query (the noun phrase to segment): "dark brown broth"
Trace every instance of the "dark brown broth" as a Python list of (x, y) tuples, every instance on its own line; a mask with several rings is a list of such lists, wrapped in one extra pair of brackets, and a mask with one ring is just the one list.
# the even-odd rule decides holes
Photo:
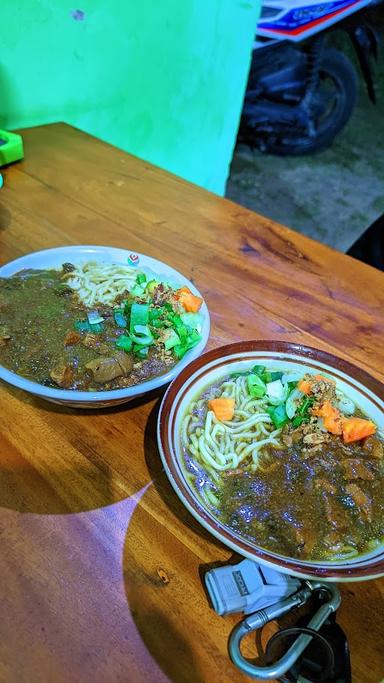
[(74, 328), (76, 322), (87, 318), (87, 309), (63, 283), (61, 279), (63, 271), (49, 270), (33, 270), (21, 272), (10, 278), (0, 278), (0, 343), (3, 337), (11, 337), (0, 344), (0, 364), (22, 376), (48, 386), (59, 388), (50, 376), (51, 370), (61, 363), (70, 368), (72, 378), (69, 385), (61, 388), (90, 391), (110, 390), (127, 387), (163, 373), (173, 367), (171, 362), (165, 363), (155, 350), (151, 350), (147, 359), (141, 360), (134, 357), (134, 367), (128, 376), (118, 377), (111, 381), (103, 383), (94, 382), (92, 373), (85, 368), (86, 363), (97, 359), (116, 356), (115, 342), (123, 330), (116, 326), (113, 315), (113, 308), (106, 306), (98, 307), (104, 318), (104, 331), (97, 335), (98, 342), (105, 348), (102, 356), (97, 349), (87, 348), (81, 342), (74, 345), (63, 345), (66, 334)]
[(330, 559), (353, 548), (359, 555), (369, 550), (372, 539), (382, 539), (384, 535), (384, 460), (376, 455), (382, 451), (382, 445), (375, 436), (368, 440), (345, 445), (339, 436), (334, 436), (321, 450), (308, 457), (299, 441), (286, 448), (268, 448), (261, 459), (261, 468), (254, 473), (228, 474), (223, 476), (219, 493), (220, 501), (220, 519), (237, 533), (273, 552), (308, 560)]

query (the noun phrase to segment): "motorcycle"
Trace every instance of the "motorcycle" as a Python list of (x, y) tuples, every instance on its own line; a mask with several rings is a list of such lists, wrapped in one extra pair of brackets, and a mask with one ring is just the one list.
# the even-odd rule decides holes
[(341, 29), (347, 32), (354, 48), (366, 83), (369, 98), (374, 104), (376, 100), (371, 64), (372, 58), (377, 61), (379, 40), (375, 29), (366, 22), (367, 9), (379, 4), (382, 0), (271, 0), (265, 0), (257, 27), (248, 82), (238, 136), (238, 140), (265, 152), (281, 155), (301, 155), (323, 150), (331, 145), (336, 136), (346, 124), (351, 116), (357, 99), (358, 79), (356, 69), (348, 57), (329, 43), (330, 32)]

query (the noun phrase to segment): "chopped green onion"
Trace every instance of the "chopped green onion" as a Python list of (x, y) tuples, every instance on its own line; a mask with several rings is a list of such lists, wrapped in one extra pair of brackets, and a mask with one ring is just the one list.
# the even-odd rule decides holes
[(149, 329), (148, 325), (137, 324), (135, 325), (134, 326), (134, 333), (138, 335), (143, 335), (148, 336), (146, 335), (151, 335), (150, 329)]
[(127, 327), (127, 321), (124, 315), (124, 313), (123, 309), (115, 309), (114, 312), (114, 318), (115, 322), (118, 327), (123, 328)]
[(309, 408), (313, 405), (315, 401), (315, 397), (304, 397), (304, 398), (297, 411), (298, 416), (299, 415), (304, 415), (308, 412)]
[(81, 332), (101, 333), (104, 329), (103, 325), (100, 323), (91, 325), (88, 321), (77, 321), (74, 325), (75, 329)]
[(149, 281), (148, 282), (146, 286), (146, 291), (152, 296), (155, 290), (159, 283), (154, 279), (153, 279)]
[(99, 311), (92, 311), (94, 310), (87, 312), (88, 322), (89, 320), (90, 325), (93, 325), (101, 323), (105, 320), (104, 319), (98, 312)]
[(131, 290), (130, 293), (133, 296), (139, 298), (143, 297), (145, 290), (145, 288), (141, 285), (136, 284)]
[(182, 345), (186, 343), (190, 335), (195, 331), (185, 325), (182, 320), (180, 315), (176, 314), (171, 315), (173, 316), (168, 316), (172, 323), (172, 325), (179, 336)]
[(131, 308), (130, 321), (130, 332), (133, 333), (136, 325), (148, 325), (149, 308), (148, 304), (133, 303)]
[(283, 375), (283, 372), (277, 371), (271, 371), (271, 381), (273, 381), (281, 379)]
[(127, 352), (131, 351), (132, 349), (133, 343), (131, 338), (126, 335), (121, 335), (116, 342), (116, 347), (122, 349)]
[(156, 320), (162, 315), (163, 309), (159, 307), (151, 307), (149, 310), (149, 317), (148, 315), (149, 322)]
[(164, 332), (164, 342), (165, 350), (169, 350), (178, 345), (180, 345), (181, 341), (179, 335), (171, 328)]
[(256, 374), (261, 377), (261, 378), (265, 384), (266, 384), (272, 381), (272, 377), (271, 372), (268, 371), (265, 366), (259, 365), (255, 365), (252, 369), (252, 373)]
[(256, 374), (261, 377), (264, 373), (266, 369), (265, 366), (259, 365), (255, 365), (252, 369), (252, 373)]
[(309, 410), (315, 402), (315, 397), (309, 397), (305, 396), (296, 411), (296, 415), (292, 422), (292, 426), (295, 428), (299, 426), (303, 423), (309, 422), (310, 418)]
[(154, 343), (154, 338), (152, 334), (146, 335), (136, 335), (132, 333), (130, 334), (131, 338), (134, 343), (143, 346), (148, 346)]
[(139, 285), (141, 285), (146, 282), (147, 279), (145, 274), (143, 273), (138, 273), (138, 274), (136, 278), (136, 283)]
[(286, 413), (284, 404), (280, 404), (273, 407), (267, 408), (267, 412), (270, 416), (275, 427), (280, 428), (289, 422), (289, 419)]
[(295, 428), (299, 426), (303, 423), (305, 423), (309, 422), (309, 416), (299, 415), (298, 415), (293, 419), (292, 424), (292, 426)]
[(266, 392), (266, 387), (263, 381), (258, 375), (254, 374), (248, 374), (247, 377), (247, 384), (248, 392), (251, 396), (256, 398), (260, 398), (264, 396)]
[(135, 343), (143, 346), (147, 346), (153, 344), (154, 338), (148, 326), (149, 325), (142, 325), (138, 324), (134, 326), (134, 330), (131, 334), (131, 338)]
[(196, 332), (197, 331), (192, 331), (185, 342), (172, 348), (177, 358), (181, 359), (185, 354), (189, 350), (198, 344), (201, 339), (201, 335)]
[(199, 331), (201, 330), (201, 317), (199, 313), (194, 313), (188, 312), (190, 313), (185, 313), (180, 315), (181, 320), (186, 326), (196, 330)]
[(75, 329), (79, 331), (90, 331), (91, 327), (88, 321), (76, 321), (74, 325)]
[(138, 356), (143, 358), (148, 356), (148, 350), (149, 352), (148, 346), (144, 346), (140, 344), (134, 344), (133, 348), (134, 354), (135, 352)]
[(292, 419), (294, 418), (300, 405), (301, 405), (303, 397), (303, 393), (295, 387), (289, 394), (287, 398), (285, 406), (286, 406), (286, 411), (289, 418)]

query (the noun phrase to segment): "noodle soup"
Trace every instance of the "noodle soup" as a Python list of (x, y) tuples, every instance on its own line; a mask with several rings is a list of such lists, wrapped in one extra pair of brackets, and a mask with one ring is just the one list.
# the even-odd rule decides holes
[(168, 372), (192, 349), (201, 343), (203, 321), (200, 310), (203, 301), (186, 287), (177, 286), (124, 263), (105, 263), (98, 260), (75, 264), (65, 263), (58, 269), (26, 269), (0, 279), (0, 363), (7, 369), (47, 387), (88, 392), (109, 391), (131, 387)]
[(384, 541), (384, 458), (383, 439), (375, 423), (366, 416), (355, 402), (329, 376), (309, 371), (257, 365), (245, 371), (233, 373), (205, 388), (188, 406), (181, 423), (181, 440), (186, 476), (191, 487), (214, 516), (235, 534), (271, 552), (310, 562), (317, 561), (347, 560), (372, 551)]

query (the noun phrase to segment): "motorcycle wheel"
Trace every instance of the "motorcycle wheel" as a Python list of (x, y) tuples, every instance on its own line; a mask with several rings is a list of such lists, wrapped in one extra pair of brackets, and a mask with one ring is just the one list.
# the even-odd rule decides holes
[(311, 106), (314, 117), (316, 130), (315, 135), (311, 137), (298, 130), (296, 136), (293, 132), (286, 136), (282, 134), (278, 136), (271, 135), (255, 142), (264, 152), (283, 156), (293, 155), (303, 155), (321, 151), (329, 147), (338, 133), (343, 129), (352, 114), (357, 99), (358, 79), (356, 71), (349, 59), (336, 49), (328, 48), (321, 62), (319, 84)]

